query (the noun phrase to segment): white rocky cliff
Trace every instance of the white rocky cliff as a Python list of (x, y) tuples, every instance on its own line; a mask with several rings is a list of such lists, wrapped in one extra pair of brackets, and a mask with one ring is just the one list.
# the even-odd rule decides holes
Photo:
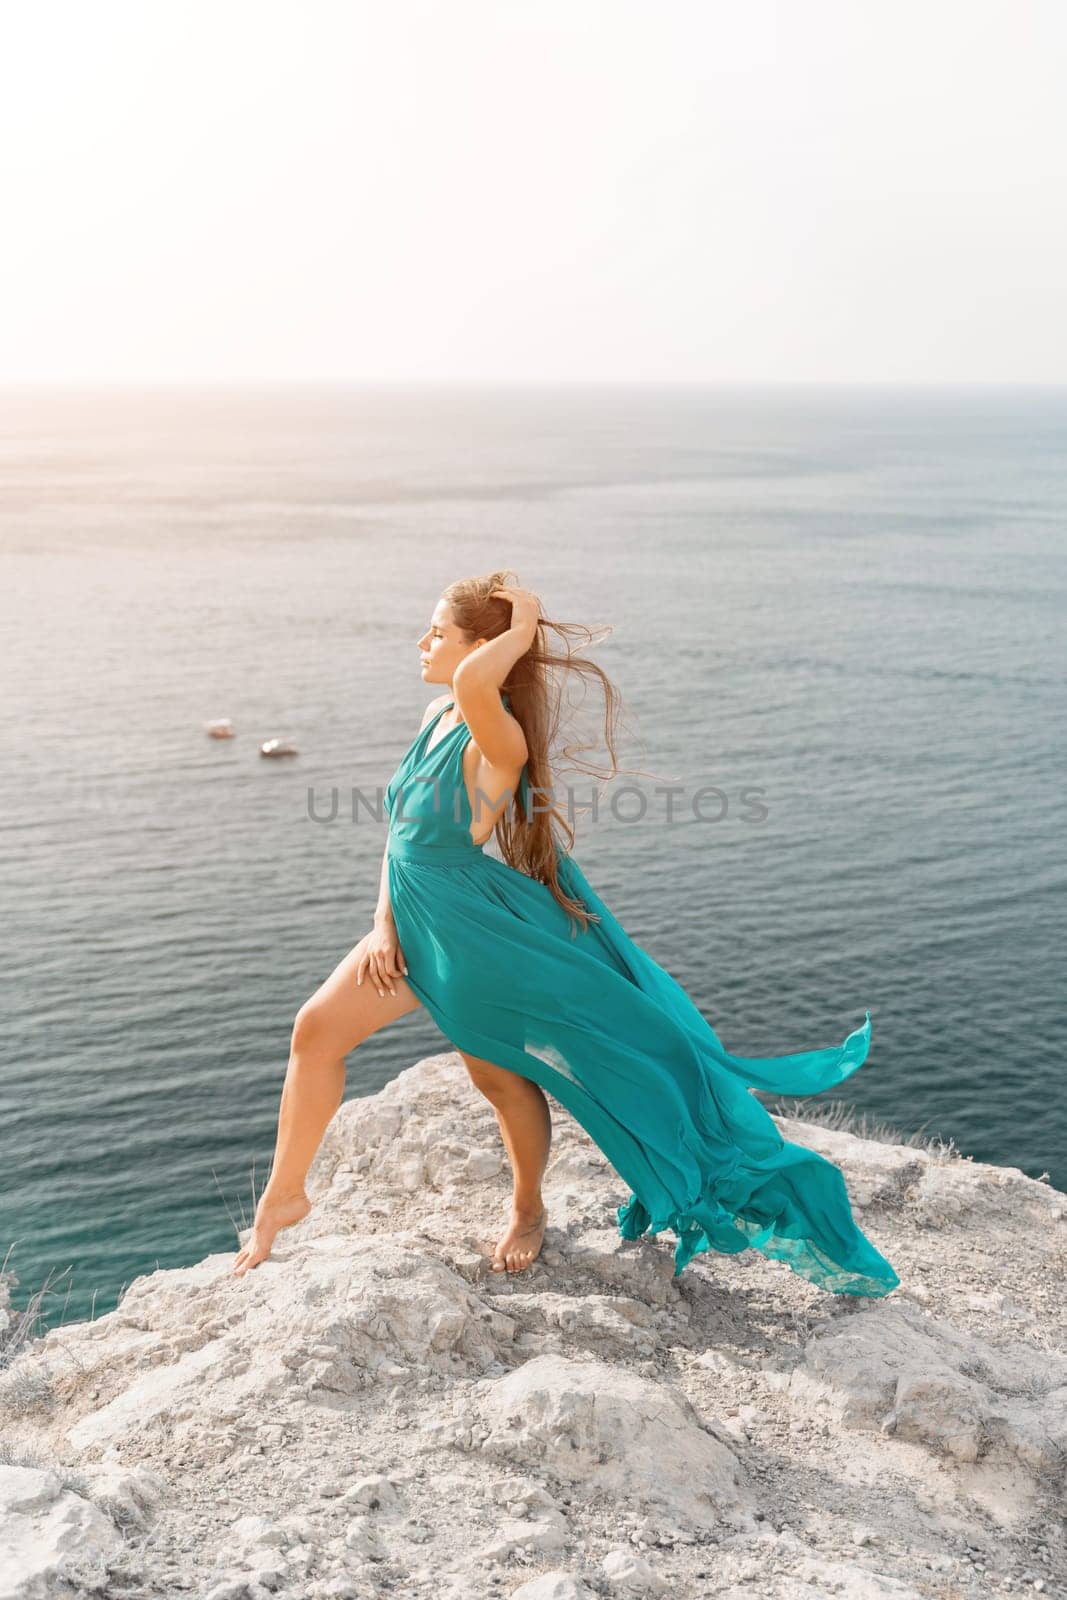
[(272, 1258), (237, 1280), (230, 1252), (135, 1280), (114, 1312), (50, 1331), (0, 1371), (0, 1596), (210, 1597), (424, 1597), (428, 1600), (592, 1600), (592, 1596), (755, 1597), (771, 1600), (1066, 1593), (1067, 1357), (1063, 1338), (1067, 1196), (1014, 1170), (976, 1164), (938, 1148), (878, 1143), (814, 1124), (777, 1118), (786, 1137), (812, 1146), (843, 1167), (858, 1222), (899, 1270), (902, 1286), (884, 1301), (830, 1296), (756, 1253), (699, 1256), (674, 1280), (671, 1235), (622, 1241), (614, 1217), (627, 1192), (581, 1128), (553, 1101), (554, 1140), (545, 1187), (550, 1222), (541, 1258), (522, 1274), (491, 1273), (486, 1256), (505, 1219), (511, 1186), (494, 1114), (452, 1052), (422, 1060), (376, 1095), (343, 1104), (311, 1170), (312, 1214), (277, 1240)]

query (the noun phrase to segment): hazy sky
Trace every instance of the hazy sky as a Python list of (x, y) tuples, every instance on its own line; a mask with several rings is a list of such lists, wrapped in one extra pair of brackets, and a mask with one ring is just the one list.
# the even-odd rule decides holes
[(1059, 0), (787, 0), (421, 0), (209, 0), (6, 0), (0, 16), (0, 380), (450, 379), (1067, 381), (1067, 7)]

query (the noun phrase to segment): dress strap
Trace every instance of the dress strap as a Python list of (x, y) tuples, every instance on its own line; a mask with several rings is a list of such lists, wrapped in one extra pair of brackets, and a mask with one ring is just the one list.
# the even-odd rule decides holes
[(423, 729), (419, 737), (423, 739), (427, 739), (432, 730), (445, 711), (449, 709), (454, 702), (449, 702), (438, 711), (430, 720)]

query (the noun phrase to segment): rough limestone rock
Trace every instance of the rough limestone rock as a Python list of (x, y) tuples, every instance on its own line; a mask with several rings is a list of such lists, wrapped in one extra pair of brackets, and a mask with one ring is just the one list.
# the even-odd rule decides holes
[(98, 1506), (63, 1485), (61, 1473), (11, 1464), (0, 1467), (0, 1600), (13, 1600), (17, 1597), (71, 1593), (76, 1586), (101, 1587), (106, 1583), (109, 1565), (121, 1552), (122, 1539), (118, 1528)]
[(558, 1356), (541, 1356), (487, 1386), (479, 1408), (486, 1427), (477, 1430), (481, 1451), (519, 1465), (538, 1463), (556, 1478), (603, 1496), (607, 1504), (642, 1504), (691, 1527), (753, 1526), (749, 1494), (740, 1492), (741, 1473), (735, 1453), (704, 1430), (699, 1417), (684, 1395), (670, 1386), (598, 1361), (574, 1362)]
[(511, 1600), (592, 1600), (593, 1591), (566, 1573), (555, 1571), (521, 1584), (519, 1588), (511, 1590)]
[(1067, 1500), (1067, 1197), (1015, 1170), (973, 1163), (944, 1148), (880, 1143), (820, 1124), (777, 1117), (782, 1133), (841, 1165), (859, 1222), (899, 1270), (902, 1286), (880, 1302), (830, 1296), (755, 1252), (699, 1256), (674, 1279), (671, 1236), (622, 1241), (614, 1216), (627, 1191), (583, 1131), (552, 1101), (553, 1141), (544, 1189), (550, 1220), (541, 1257), (521, 1274), (493, 1274), (487, 1259), (509, 1211), (510, 1180), (493, 1108), (476, 1091), (456, 1053), (423, 1059), (375, 1095), (347, 1100), (330, 1126), (309, 1178), (312, 1214), (277, 1239), (272, 1257), (240, 1280), (230, 1270), (238, 1243), (193, 1265), (137, 1278), (115, 1310), (4, 1352), (11, 1311), (0, 1280), (0, 1599), (377, 1600), (600, 1600), (638, 1596), (876, 1600), (986, 1600), (990, 1595), (1067, 1594), (1064, 1511)]

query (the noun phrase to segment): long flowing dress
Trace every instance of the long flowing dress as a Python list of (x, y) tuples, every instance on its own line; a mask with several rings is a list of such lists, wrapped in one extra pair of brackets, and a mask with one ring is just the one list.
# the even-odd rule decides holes
[[(471, 729), (459, 722), (434, 742), (430, 736), (451, 700), (416, 736), (386, 787), (388, 892), (410, 987), (452, 1046), (530, 1079), (558, 1100), (588, 1133), (632, 1192), (616, 1213), (619, 1232), (627, 1240), (669, 1229), (676, 1235), (674, 1276), (699, 1252), (737, 1253), (752, 1247), (829, 1292), (874, 1297), (887, 1295), (901, 1280), (854, 1221), (841, 1169), (812, 1150), (785, 1140), (750, 1087), (790, 1095), (816, 1094), (842, 1082), (864, 1064), (871, 1040), (870, 1015), (837, 1046), (762, 1058), (731, 1055), (685, 989), (632, 940), (593, 890), (572, 855), (556, 842), (560, 884), (601, 919), (578, 930), (546, 885), (489, 854), (470, 837), (473, 817), (461, 762)], [(524, 766), (516, 803), (527, 806), (528, 776)]]

